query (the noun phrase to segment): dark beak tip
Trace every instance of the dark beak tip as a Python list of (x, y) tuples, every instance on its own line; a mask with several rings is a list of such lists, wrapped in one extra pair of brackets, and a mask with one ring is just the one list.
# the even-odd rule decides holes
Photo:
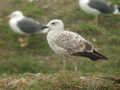
[(43, 26), (42, 29), (44, 29), (48, 28), (48, 26)]

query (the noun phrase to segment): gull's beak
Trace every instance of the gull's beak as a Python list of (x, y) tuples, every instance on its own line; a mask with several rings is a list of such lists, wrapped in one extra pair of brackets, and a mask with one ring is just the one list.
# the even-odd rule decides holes
[(5, 17), (7, 18), (5, 19), (10, 19), (11, 18), (10, 15)]
[(43, 26), (41, 29), (43, 30), (48, 28), (48, 26)]
[(44, 26), (40, 29), (42, 29), (41, 33), (45, 33), (49, 32), (49, 27), (48, 26)]

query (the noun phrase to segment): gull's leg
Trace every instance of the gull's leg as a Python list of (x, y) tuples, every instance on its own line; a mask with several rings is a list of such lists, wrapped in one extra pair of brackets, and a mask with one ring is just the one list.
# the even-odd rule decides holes
[(100, 16), (98, 15), (96, 15), (95, 20), (96, 25), (98, 25), (100, 21)]
[(78, 71), (77, 62), (76, 63), (75, 59), (72, 59), (71, 61), (73, 65), (75, 73), (76, 72)]
[(25, 39), (24, 40), (25, 44), (27, 44), (28, 46), (29, 40), (27, 36), (23, 38)]
[(66, 70), (66, 60), (63, 60), (63, 72), (67, 71)]
[(21, 47), (23, 48), (27, 46), (29, 44), (25, 43), (21, 43), (20, 46)]
[(74, 71), (77, 72), (78, 70), (78, 68), (76, 62), (73, 63), (74, 67)]
[(26, 37), (22, 38), (19, 38), (18, 40), (20, 43), (20, 47), (24, 48), (25, 47), (28, 45), (28, 38)]
[(18, 37), (18, 41), (21, 43), (24, 42), (24, 38), (20, 37), (19, 39)]
[(28, 37), (26, 37), (28, 36), (24, 37), (25, 42), (28, 42)]
[(60, 68), (59, 72), (65, 72), (66, 70), (66, 59), (64, 55), (58, 55), (60, 59), (61, 65), (60, 63)]
[(66, 61), (68, 57), (69, 56), (64, 55), (60, 55), (62, 59), (62, 65), (63, 63), (62, 67), (62, 71), (65, 72), (66, 71), (66, 67), (67, 61)]

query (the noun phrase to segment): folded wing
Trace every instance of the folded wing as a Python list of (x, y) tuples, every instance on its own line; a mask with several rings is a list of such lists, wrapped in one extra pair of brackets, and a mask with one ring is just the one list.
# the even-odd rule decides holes
[(30, 18), (25, 18), (21, 20), (17, 23), (18, 26), (21, 30), (22, 31), (26, 33), (28, 33), (32, 34), (38, 32), (40, 32), (43, 25), (42, 25), (38, 22)]
[(68, 54), (72, 56), (81, 56), (90, 58), (90, 59), (95, 61), (99, 59), (106, 59), (108, 58), (99, 53), (95, 51), (95, 50), (92, 44), (86, 40), (78, 34), (73, 32), (65, 31), (61, 33), (56, 36), (55, 44), (59, 47), (63, 48), (66, 52), (67, 51)]
[(98, 10), (102, 13), (107, 13), (105, 14), (109, 13), (113, 13), (115, 10), (115, 5), (109, 2), (107, 2), (103, 0), (89, 0), (91, 1), (87, 4), (92, 8), (94, 8)]

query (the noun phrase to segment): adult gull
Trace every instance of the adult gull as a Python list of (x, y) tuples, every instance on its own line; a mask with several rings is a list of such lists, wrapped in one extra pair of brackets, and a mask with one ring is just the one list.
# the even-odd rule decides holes
[[(24, 35), (29, 35), (36, 34), (40, 33), (40, 31), (44, 28), (41, 28), (45, 26), (39, 23), (39, 22), (34, 20), (34, 19), (24, 16), (22, 12), (20, 11), (15, 11), (11, 13), (10, 17), (9, 24), (13, 31), (17, 33), (17, 34)], [(21, 47), (25, 47), (28, 43), (27, 41), (29, 40), (25, 37), (23, 38), (19, 38), (18, 40), (21, 44), (20, 45)]]
[[(76, 56), (81, 56), (86, 57), (93, 61), (101, 60), (103, 59), (107, 59), (107, 57), (106, 57), (95, 50), (94, 46), (88, 41), (83, 38), (82, 36), (77, 33), (65, 30), (64, 29), (64, 24), (61, 20), (57, 19), (53, 19), (55, 20), (52, 20), (49, 22), (48, 23), (46, 26), (49, 28), (44, 30), (43, 29), (44, 33), (47, 33), (47, 39), (48, 43), (51, 48), (56, 54), (71, 58), (71, 57)], [(64, 59), (63, 61), (65, 61)], [(65, 64), (64, 65), (65, 67)]]
[(91, 14), (96, 15), (96, 20), (97, 24), (99, 19), (98, 18), (99, 13), (100, 14), (120, 14), (119, 10), (120, 12), (120, 10), (116, 4), (112, 4), (111, 2), (108, 2), (104, 0), (79, 0), (79, 4), (82, 10), (87, 13)]

